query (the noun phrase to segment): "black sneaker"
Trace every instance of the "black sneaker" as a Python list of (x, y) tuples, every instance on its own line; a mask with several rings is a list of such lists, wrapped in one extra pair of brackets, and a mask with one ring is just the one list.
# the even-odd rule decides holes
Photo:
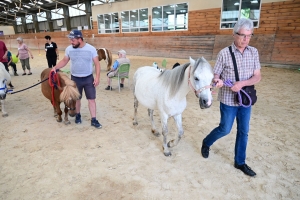
[(108, 86), (104, 89), (107, 90), (111, 90), (112, 89), (111, 86)]
[(14, 87), (10, 82), (9, 87), (10, 85), (10, 89), (14, 89)]
[(208, 158), (209, 156), (209, 150), (210, 150), (209, 146), (208, 146), (203, 142), (202, 141), (201, 153), (204, 158)]
[(91, 126), (93, 126), (99, 129), (103, 127), (102, 126), (98, 121), (99, 120), (93, 119), (91, 121)]
[(75, 123), (77, 124), (81, 124), (82, 122), (81, 118), (81, 114), (76, 114), (75, 119)]
[(124, 84), (120, 83), (120, 87), (123, 88), (124, 86)]
[(256, 176), (256, 174), (247, 164), (239, 165), (235, 163), (234, 162), (234, 167), (240, 170), (245, 174), (252, 177)]

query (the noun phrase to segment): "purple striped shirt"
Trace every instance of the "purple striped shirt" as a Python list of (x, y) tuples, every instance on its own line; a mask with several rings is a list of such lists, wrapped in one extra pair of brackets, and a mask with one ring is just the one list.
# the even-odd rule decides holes
[[(243, 53), (240, 52), (233, 43), (231, 46), (234, 53), (236, 59), (239, 77), (240, 81), (247, 80), (251, 78), (254, 74), (254, 71), (261, 68), (258, 51), (256, 48), (249, 46), (246, 47)], [(231, 80), (233, 83), (236, 82), (235, 76), (234, 67), (231, 55), (228, 46), (219, 52), (214, 68), (214, 74), (220, 75), (220, 79), (224, 81), (227, 80)], [(240, 106), (235, 102), (234, 97), (235, 93), (227, 86), (223, 86), (223, 87), (219, 89), (218, 98), (219, 101), (229, 106)]]

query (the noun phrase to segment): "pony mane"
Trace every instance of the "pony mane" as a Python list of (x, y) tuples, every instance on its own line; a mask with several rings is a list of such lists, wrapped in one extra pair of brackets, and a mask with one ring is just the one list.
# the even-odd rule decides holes
[(68, 103), (72, 100), (76, 100), (80, 98), (80, 94), (77, 88), (76, 83), (67, 77), (68, 76), (62, 73), (59, 73), (59, 74), (61, 78), (65, 83), (65, 86), (64, 86), (62, 91), (60, 95), (60, 101)]
[(191, 63), (187, 63), (170, 70), (165, 70), (161, 73), (159, 77), (162, 81), (164, 85), (170, 88), (169, 92), (170, 96), (171, 97), (172, 97), (176, 94), (180, 87), (183, 81), (185, 73), (185, 71), (190, 64)]
[[(170, 88), (169, 93), (170, 97), (173, 97), (178, 91), (180, 87), (183, 82), (185, 74), (186, 69), (190, 66), (190, 63), (186, 63), (171, 70), (166, 70), (161, 73), (159, 77), (162, 81), (164, 85)], [(203, 63), (209, 63), (202, 57), (195, 61), (194, 65), (192, 68), (192, 73), (194, 74), (197, 68), (200, 66), (203, 68), (207, 67), (211, 70), (210, 66), (205, 64), (201, 65)]]

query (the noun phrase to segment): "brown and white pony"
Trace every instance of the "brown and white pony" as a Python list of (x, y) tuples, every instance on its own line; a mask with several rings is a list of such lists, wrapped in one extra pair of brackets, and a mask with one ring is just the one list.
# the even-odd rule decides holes
[[(57, 122), (62, 122), (62, 112), (60, 108), (60, 102), (64, 102), (65, 106), (64, 110), (65, 114), (64, 121), (65, 125), (70, 124), (70, 122), (68, 119), (68, 112), (71, 117), (74, 117), (76, 114), (76, 100), (80, 98), (80, 94), (78, 90), (75, 82), (70, 79), (67, 75), (62, 72), (57, 72), (52, 78), (50, 75), (51, 68), (46, 68), (48, 69), (43, 70), (41, 74), (41, 81), (45, 80), (45, 79), (49, 78), (49, 80), (48, 81), (44, 81), (41, 85), (41, 90), (44, 96), (51, 101), (52, 104), (54, 109), (54, 116), (57, 117)], [(57, 84), (56, 83), (57, 88), (54, 88), (51, 81), (55, 81)]]
[(106, 62), (107, 66), (107, 71), (110, 71), (111, 70), (112, 62), (112, 56), (111, 51), (105, 48), (99, 48), (98, 50), (97, 48), (98, 60), (101, 61), (102, 59)]

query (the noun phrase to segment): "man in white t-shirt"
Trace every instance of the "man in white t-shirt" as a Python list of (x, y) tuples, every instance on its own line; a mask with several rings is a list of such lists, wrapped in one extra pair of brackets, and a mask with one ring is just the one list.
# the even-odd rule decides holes
[[(71, 60), (70, 70), (71, 72), (71, 79), (75, 82), (82, 97), (82, 92), (84, 89), (86, 97), (88, 101), (89, 110), (91, 115), (91, 125), (97, 128), (103, 128), (96, 118), (96, 88), (100, 81), (100, 64), (98, 59), (98, 55), (96, 49), (92, 46), (84, 42), (82, 33), (78, 30), (72, 30), (68, 36), (70, 40), (71, 45), (66, 48), (64, 57), (51, 71), (55, 71), (67, 65), (67, 63)], [(81, 103), (81, 97), (76, 103), (76, 113), (75, 123), (78, 124), (82, 123), (80, 111)], [(94, 62), (96, 75), (94, 79), (93, 75), (93, 64)]]

